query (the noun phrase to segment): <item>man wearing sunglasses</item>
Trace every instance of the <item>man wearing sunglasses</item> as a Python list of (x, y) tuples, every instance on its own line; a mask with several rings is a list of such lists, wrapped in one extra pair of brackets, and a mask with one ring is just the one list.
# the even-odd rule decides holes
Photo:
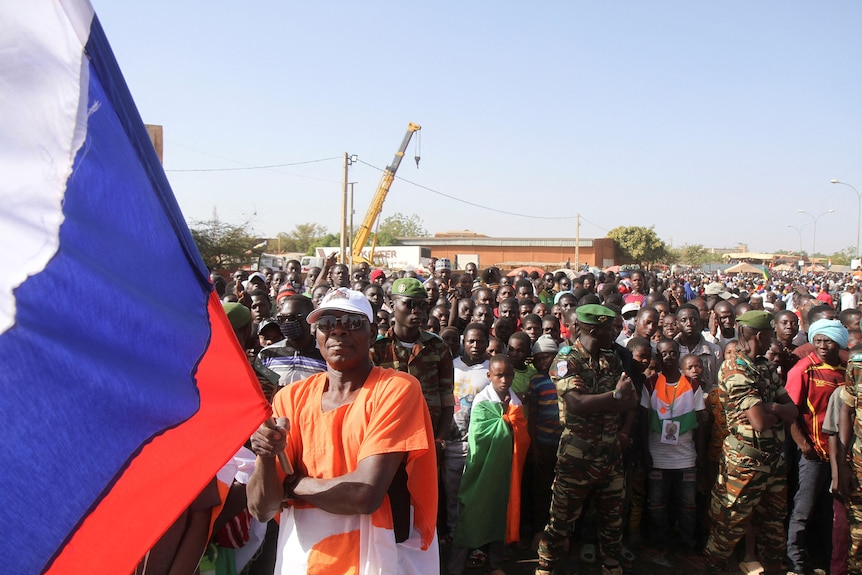
[[(327, 293), (319, 308), (310, 313), (307, 321), (316, 324), (316, 340), (328, 370), (282, 389), (273, 400), (274, 421), (264, 422), (251, 439), (258, 460), (248, 486), (249, 509), (258, 520), (265, 522), (281, 512), (276, 574), (314, 573), (389, 572), (397, 565), (399, 572), (433, 575), (439, 574), (439, 558), (435, 528), (437, 505), (437, 476), (431, 423), (418, 380), (408, 374), (372, 365), (369, 352), (376, 336), (371, 305), (361, 292), (340, 288)], [(288, 461), (282, 464), (276, 459), (283, 451)]]
[(325, 370), (327, 365), (315, 344), (307, 318), (314, 308), (311, 300), (303, 295), (291, 295), (280, 299), (275, 318), (285, 339), (263, 348), (257, 355), (263, 366), (278, 374), (280, 388)]

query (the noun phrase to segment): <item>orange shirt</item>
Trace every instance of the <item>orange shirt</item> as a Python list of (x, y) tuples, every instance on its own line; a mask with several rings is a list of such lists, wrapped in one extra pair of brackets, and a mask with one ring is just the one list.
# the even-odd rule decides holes
[(419, 382), (409, 374), (374, 366), (366, 382), (352, 402), (326, 412), (322, 411), (322, 396), (327, 380), (326, 372), (317, 374), (280, 390), (273, 400), (274, 415), (289, 418), (290, 428), (286, 453), (297, 471), (312, 478), (335, 478), (354, 471), (362, 459), (377, 454), (403, 452), (407, 454), (407, 471), (413, 522), (410, 538), (400, 544), (395, 543), (392, 517), (388, 495), (380, 507), (370, 515), (338, 515), (327, 512), (300, 501), (286, 508), (281, 517), (278, 559), (276, 573), (361, 573), (375, 571), (376, 567), (409, 561), (422, 573), (429, 572), (438, 563), (438, 552), (434, 544), (437, 504), (437, 467), (430, 419)]

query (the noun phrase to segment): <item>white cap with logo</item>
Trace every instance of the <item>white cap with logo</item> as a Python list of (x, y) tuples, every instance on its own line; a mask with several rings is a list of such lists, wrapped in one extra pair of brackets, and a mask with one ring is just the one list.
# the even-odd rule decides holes
[(313, 311), (308, 315), (307, 320), (309, 323), (313, 323), (328, 310), (335, 310), (364, 315), (368, 318), (369, 322), (373, 322), (373, 311), (370, 303), (363, 293), (346, 288), (343, 287), (330, 290), (322, 299), (318, 308)]

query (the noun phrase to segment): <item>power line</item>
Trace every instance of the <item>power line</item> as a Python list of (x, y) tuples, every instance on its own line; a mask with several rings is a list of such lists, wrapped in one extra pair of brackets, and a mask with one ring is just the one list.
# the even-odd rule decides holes
[(169, 143), (172, 145), (187, 149), (193, 151), (197, 153), (238, 164), (247, 166), (251, 166), (252, 164), (245, 162), (222, 156), (209, 152), (204, 151), (166, 138), (165, 142)]
[[(396, 178), (407, 183), (435, 194), (445, 197), (449, 199), (486, 210), (507, 215), (526, 218), (544, 220), (560, 220), (575, 219), (579, 216), (539, 216), (510, 212), (468, 201), (439, 191), (396, 175)], [(358, 162), (377, 170), (383, 172), (384, 170), (360, 159)], [(582, 217), (584, 220), (600, 229), (607, 230), (591, 222)]]
[(581, 215), (581, 219), (586, 222), (603, 231), (607, 232), (610, 230), (609, 229), (599, 225), (589, 220)]
[[(332, 157), (296, 162), (265, 165), (250, 165), (240, 161), (203, 151), (172, 141), (170, 143), (199, 153), (235, 163), (247, 165), (230, 168), (173, 169), (164, 171), (177, 173), (245, 171), (271, 169), (316, 163), (341, 159), (341, 156)], [(396, 175), (396, 178), (409, 184), (437, 195), (468, 205), (493, 212), (523, 218), (542, 220), (564, 220), (575, 219), (579, 216), (540, 216), (506, 211), (473, 202), (447, 194), (418, 183)], [(383, 173), (383, 169), (362, 160), (356, 161)], [(605, 231), (609, 230), (581, 216), (581, 219), (599, 229)], [(329, 180), (296, 174), (287, 174), (307, 178), (330, 182), (335, 180)]]
[[(203, 155), (246, 166), (245, 170), (260, 169), (269, 169), (273, 172), (300, 178), (330, 183), (339, 183), (341, 181), (287, 172), (265, 166), (256, 166), (247, 162), (240, 161), (235, 159), (222, 156), (194, 148), (175, 141), (166, 139), (165, 141), (172, 145), (187, 149)], [(216, 171), (227, 171), (223, 169), (192, 170), (188, 169), (172, 169), (165, 172), (193, 172), (197, 171), (202, 172), (207, 171), (211, 172)], [(309, 162), (300, 162), (296, 164), (284, 164), (287, 165), (297, 165), (305, 163), (320, 162), (328, 160), (326, 158)], [(329, 159), (338, 159), (338, 157), (334, 157)]]
[(164, 171), (168, 172), (217, 172), (236, 171), (257, 170), (278, 168), (316, 163), (339, 159), (340, 156), (297, 162), (286, 163), (266, 165), (256, 165), (227, 168), (212, 168), (190, 169), (170, 169)]

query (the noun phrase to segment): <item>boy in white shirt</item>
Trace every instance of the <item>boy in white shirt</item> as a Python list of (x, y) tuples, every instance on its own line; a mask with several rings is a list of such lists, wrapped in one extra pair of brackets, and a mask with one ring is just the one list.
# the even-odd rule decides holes
[(651, 533), (656, 543), (665, 543), (670, 524), (669, 504), (674, 505), (680, 544), (687, 552), (694, 549), (694, 535), (696, 524), (696, 465), (701, 451), (699, 425), (705, 417), (705, 405), (699, 379), (703, 372), (702, 361), (697, 355), (688, 354), (679, 362), (679, 348), (676, 341), (664, 338), (657, 345), (657, 354), (660, 360), (661, 372), (652, 391), (642, 394), (641, 407), (647, 410), (645, 437), (646, 441), (644, 457), (648, 473), (648, 515), (651, 525)]

